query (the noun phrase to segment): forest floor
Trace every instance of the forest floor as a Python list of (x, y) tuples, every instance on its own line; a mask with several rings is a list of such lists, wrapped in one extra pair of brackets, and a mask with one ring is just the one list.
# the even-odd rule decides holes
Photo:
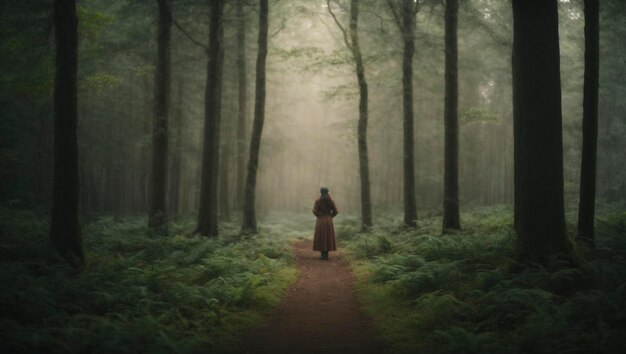
[(298, 278), (276, 309), (269, 317), (265, 325), (252, 333), (247, 349), (247, 353), (365, 353), (381, 353), (380, 343), (376, 342), (368, 319), (363, 312), (354, 290), (354, 279), (351, 268), (341, 252), (331, 252), (329, 261), (320, 259), (319, 252), (312, 251), (312, 240), (304, 240), (294, 243), (293, 250), (299, 273)]
[[(310, 214), (271, 213), (264, 216), (257, 236), (240, 236), (239, 220), (220, 223), (220, 236), (212, 239), (191, 234), (196, 222), (192, 214), (171, 222), (168, 235), (154, 235), (147, 229), (145, 217), (116, 218), (103, 216), (82, 219), (87, 263), (80, 273), (63, 262), (48, 241), (49, 218), (32, 211), (0, 206), (0, 285), (0, 313), (0, 353), (285, 353), (375, 353), (402, 354), (425, 353), (626, 353), (626, 206), (622, 204), (598, 204), (596, 222), (596, 250), (576, 246), (577, 267), (556, 258), (547, 265), (535, 265), (519, 270), (516, 264), (512, 206), (467, 207), (462, 215), (463, 229), (457, 233), (441, 235), (441, 213), (423, 210), (415, 228), (402, 227), (403, 214), (399, 211), (377, 212), (376, 226), (363, 233), (358, 215), (342, 214), (335, 224), (339, 252), (332, 252), (328, 261), (323, 261), (311, 248), (314, 219)], [(576, 220), (577, 210), (574, 206), (566, 212), (566, 220)], [(569, 223), (567, 231), (575, 246), (575, 225)]]

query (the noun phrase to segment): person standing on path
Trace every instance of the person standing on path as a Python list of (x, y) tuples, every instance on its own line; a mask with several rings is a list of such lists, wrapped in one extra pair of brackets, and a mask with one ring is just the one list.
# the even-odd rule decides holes
[(321, 259), (328, 260), (328, 251), (336, 251), (336, 243), (334, 231), (333, 221), (332, 219), (339, 213), (334, 202), (330, 195), (328, 188), (322, 187), (320, 190), (320, 198), (316, 200), (313, 209), (313, 213), (317, 218), (314, 237), (313, 250), (321, 252)]

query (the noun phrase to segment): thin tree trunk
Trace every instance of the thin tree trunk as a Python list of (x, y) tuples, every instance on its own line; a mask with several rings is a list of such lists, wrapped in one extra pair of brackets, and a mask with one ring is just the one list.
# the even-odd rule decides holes
[(585, 64), (583, 110), (583, 137), (579, 209), (577, 238), (585, 241), (593, 246), (595, 235), (594, 228), (596, 181), (596, 166), (598, 123), (598, 96), (599, 74), (599, 0), (584, 0), (585, 29)]
[[(219, 213), (225, 221), (230, 221), (229, 185), (228, 180), (228, 164), (230, 160), (230, 139), (227, 139), (222, 149), (222, 155), (218, 163), (222, 163), (219, 169), (218, 182), (219, 188), (218, 193)], [(221, 97), (222, 93), (222, 77), (220, 77), (220, 88), (219, 93), (220, 97), (218, 100), (218, 109), (221, 118), (221, 111), (222, 101)], [(224, 58), (224, 49), (222, 45), (220, 49), (219, 58), (220, 72), (222, 69)], [(223, 42), (223, 32), (224, 26), (220, 26), (220, 42)], [(228, 134), (226, 138), (229, 138)]]
[(266, 62), (268, 42), (268, 0), (260, 0), (259, 21), (258, 48), (256, 71), (255, 106), (253, 127), (250, 146), (244, 197), (243, 214), (242, 232), (255, 234), (257, 230), (255, 203), (256, 192), (257, 172), (259, 161), (259, 153), (265, 114), (266, 76)]
[(237, 31), (237, 56), (236, 60), (238, 80), (238, 108), (237, 131), (237, 170), (235, 192), (235, 200), (238, 208), (243, 204), (245, 169), (246, 129), (247, 99), (246, 52), (246, 23), (243, 5), (245, 0), (238, 0), (236, 7), (236, 14), (238, 22)]
[(180, 79), (177, 92), (178, 100), (173, 122), (175, 126), (175, 144), (171, 156), (171, 162), (170, 171), (171, 175), (170, 180), (169, 207), (169, 212), (173, 215), (177, 215), (180, 211), (180, 194), (181, 174), (182, 142), (183, 136), (182, 132), (183, 128), (183, 112), (184, 90), (184, 83), (183, 79)]
[(549, 256), (561, 253), (568, 253), (570, 249), (565, 229), (563, 186), (563, 158), (561, 98), (559, 59), (558, 14), (556, 0), (544, 1), (513, 0), (514, 28), (513, 61), (515, 165), (515, 203), (516, 229), (518, 236), (519, 257), (523, 261), (545, 262)]
[(157, 0), (159, 13), (157, 41), (158, 45), (157, 54), (157, 60), (155, 72), (155, 95), (153, 129), (153, 144), (151, 186), (151, 198), (148, 224), (151, 229), (165, 232), (167, 221), (166, 189), (167, 171), (168, 127), (168, 121), (170, 101), (170, 86), (171, 74), (170, 63), (171, 25), (172, 21), (171, 16), (171, 0)]
[(78, 217), (79, 209), (79, 173), (78, 168), (77, 115), (78, 26), (78, 20), (76, 14), (76, 0), (54, 0), (54, 11), (56, 55), (56, 68), (54, 86), (54, 156), (53, 193), (51, 214), (50, 237), (55, 248), (67, 259), (76, 266), (84, 263), (84, 253), (80, 225)]
[(224, 145), (222, 149), (221, 165), (220, 170), (220, 178), (219, 182), (220, 186), (219, 191), (219, 200), (220, 214), (223, 220), (230, 221), (230, 213), (229, 176), (229, 170), (228, 166), (230, 161), (230, 143), (228, 140)]
[(362, 228), (366, 229), (373, 226), (371, 206), (370, 180), (369, 171), (369, 163), (367, 141), (368, 111), (368, 89), (359, 41), (358, 28), (359, 4), (359, 0), (351, 0), (350, 13), (350, 21), (349, 28), (352, 53), (356, 66), (356, 73), (359, 89), (359, 100), (358, 141), (359, 162), (360, 176)]
[(202, 235), (214, 237), (218, 235), (218, 193), (219, 159), (219, 136), (220, 122), (222, 62), (220, 55), (222, 43), (222, 32), (221, 28), (224, 0), (216, 0), (209, 2), (211, 8), (210, 13), (208, 58), (207, 73), (207, 81), (205, 95), (205, 118), (203, 152), (202, 170), (200, 200), (197, 227), (195, 232)]
[(415, 48), (414, 38), (415, 24), (415, 14), (414, 7), (415, 5), (413, 0), (404, 0), (403, 2), (401, 31), (403, 36), (404, 49), (402, 70), (403, 98), (403, 131), (404, 153), (404, 224), (413, 228), (416, 224), (417, 214), (415, 180), (414, 151), (414, 118), (413, 95), (413, 59)]
[(444, 119), (445, 138), (444, 159), (444, 192), (443, 215), (443, 233), (447, 230), (460, 230), (459, 194), (458, 167), (459, 134), (458, 129), (458, 58), (457, 35), (458, 13), (458, 0), (446, 0), (445, 9), (445, 96)]

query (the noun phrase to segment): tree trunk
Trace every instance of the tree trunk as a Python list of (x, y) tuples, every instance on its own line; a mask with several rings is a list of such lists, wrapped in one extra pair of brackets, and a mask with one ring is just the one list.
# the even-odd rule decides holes
[(222, 62), (220, 55), (222, 43), (222, 33), (221, 26), (224, 0), (216, 0), (209, 2), (211, 7), (210, 14), (207, 77), (205, 96), (205, 119), (200, 199), (198, 219), (196, 233), (207, 236), (214, 237), (218, 235), (218, 193), (219, 159), (219, 134), (220, 122)]
[(251, 138), (244, 197), (243, 214), (242, 232), (255, 234), (257, 231), (257, 226), (255, 208), (255, 200), (257, 176), (257, 172), (259, 160), (259, 153), (265, 113), (266, 79), (266, 62), (268, 42), (268, 0), (260, 0), (259, 22), (258, 49), (256, 68), (255, 106), (253, 127)]
[(596, 166), (598, 123), (598, 95), (599, 73), (599, 0), (584, 0), (585, 29), (585, 61), (584, 84), (583, 113), (583, 137), (579, 209), (577, 238), (586, 242), (593, 246), (594, 242), (594, 226), (596, 183)]
[[(229, 185), (228, 180), (228, 165), (230, 158), (230, 137), (226, 135), (227, 139), (222, 149), (222, 155), (218, 163), (221, 163), (218, 173), (219, 173), (218, 182), (219, 187), (218, 192), (219, 213), (225, 221), (230, 221)], [(219, 93), (220, 97), (218, 100), (218, 111), (221, 118), (222, 94), (222, 79), (220, 76), (220, 86)], [(224, 47), (221, 46), (219, 54), (220, 72), (222, 69), (224, 58)], [(223, 42), (223, 32), (224, 26), (220, 26), (220, 42)]]
[(51, 214), (50, 237), (55, 248), (67, 259), (76, 266), (84, 263), (84, 254), (80, 224), (78, 219), (79, 207), (79, 180), (77, 130), (77, 80), (78, 58), (78, 20), (76, 14), (76, 0), (54, 0), (54, 13), (56, 52), (56, 68), (54, 86), (54, 153), (53, 196)]
[(171, 154), (170, 178), (169, 207), (169, 212), (173, 215), (177, 215), (180, 211), (180, 195), (181, 173), (182, 146), (183, 132), (183, 113), (184, 91), (184, 82), (181, 78), (178, 84), (177, 97), (178, 97), (176, 109), (173, 122), (175, 127), (175, 143), (174, 148)]
[(458, 165), (459, 134), (458, 129), (458, 58), (457, 35), (458, 11), (458, 0), (446, 0), (445, 7), (445, 96), (444, 119), (445, 140), (444, 157), (444, 192), (443, 215), (443, 233), (447, 230), (460, 230), (459, 194)]
[(404, 152), (404, 224), (413, 228), (416, 224), (417, 215), (416, 204), (415, 179), (414, 154), (414, 118), (413, 95), (413, 59), (415, 48), (414, 40), (415, 22), (415, 17), (414, 4), (413, 0), (404, 0), (403, 2), (401, 31), (403, 36), (404, 48), (402, 72), (403, 77), (402, 81), (403, 87), (403, 130)]
[(561, 97), (559, 55), (558, 16), (556, 0), (544, 1), (513, 0), (514, 28), (513, 58), (515, 167), (515, 203), (516, 229), (518, 236), (519, 256), (522, 261), (546, 261), (549, 256), (570, 251), (565, 229), (563, 186), (563, 159)]
[(168, 131), (168, 121), (170, 101), (170, 82), (171, 78), (170, 63), (171, 25), (172, 21), (171, 14), (171, 0), (158, 0), (158, 9), (159, 13), (157, 41), (158, 45), (155, 73), (155, 95), (153, 129), (153, 144), (151, 186), (151, 197), (148, 227), (159, 232), (164, 232), (167, 224), (166, 204)]
[(219, 185), (220, 183), (219, 194), (219, 199), (220, 215), (224, 221), (230, 221), (230, 214), (229, 175), (228, 170), (229, 172), (230, 152), (230, 141), (227, 141), (222, 148), (222, 152)]
[(349, 28), (351, 43), (353, 57), (356, 65), (356, 73), (359, 89), (359, 100), (358, 141), (359, 163), (360, 173), (361, 203), (362, 226), (365, 230), (373, 225), (372, 219), (371, 202), (369, 168), (369, 163), (367, 143), (368, 107), (368, 89), (359, 41), (358, 28), (359, 4), (359, 0), (351, 0), (350, 13), (350, 21)]
[(243, 5), (245, 0), (238, 0), (236, 7), (236, 14), (238, 22), (237, 31), (237, 56), (236, 60), (238, 80), (238, 101), (237, 138), (237, 170), (235, 192), (235, 199), (237, 207), (241, 206), (243, 202), (245, 171), (246, 128), (247, 99), (246, 52), (246, 23)]

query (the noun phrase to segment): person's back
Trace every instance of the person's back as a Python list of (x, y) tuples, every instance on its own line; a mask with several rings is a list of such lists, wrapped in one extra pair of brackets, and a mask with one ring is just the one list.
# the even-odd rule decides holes
[(333, 222), (332, 220), (338, 213), (335, 203), (331, 197), (327, 188), (323, 187), (320, 190), (321, 197), (315, 201), (313, 213), (317, 218), (315, 229), (314, 242), (313, 250), (321, 252), (321, 259), (328, 259), (328, 251), (336, 251), (336, 245)]

